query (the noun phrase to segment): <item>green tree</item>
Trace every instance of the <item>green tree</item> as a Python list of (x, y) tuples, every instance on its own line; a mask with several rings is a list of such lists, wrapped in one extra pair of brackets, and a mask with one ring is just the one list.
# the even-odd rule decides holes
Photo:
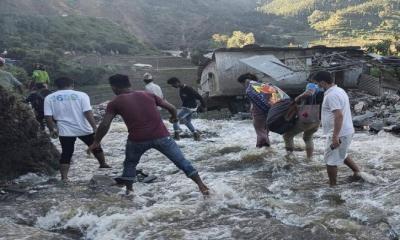
[(380, 42), (374, 44), (370, 44), (366, 46), (368, 52), (372, 52), (383, 55), (391, 55), (392, 53), (390, 47), (391, 49), (392, 41), (388, 39), (387, 40), (383, 40)]
[(330, 15), (330, 13), (318, 10), (316, 10), (308, 17), (308, 21), (311, 25), (315, 24), (320, 21), (323, 21), (328, 19)]
[(226, 46), (229, 39), (229, 36), (228, 35), (220, 34), (213, 34), (212, 37), (212, 39), (216, 47), (224, 47)]
[(253, 33), (247, 33), (247, 34), (240, 31), (234, 31), (232, 35), (229, 39), (227, 43), (227, 47), (231, 48), (234, 47), (239, 47), (241, 48), (247, 45), (256, 43), (255, 42), (255, 38)]
[(215, 43), (223, 43), (226, 47), (231, 48), (241, 48), (247, 45), (256, 43), (255, 42), (255, 38), (253, 33), (246, 33), (239, 31), (234, 31), (230, 37), (226, 35), (216, 34), (215, 33), (212, 37)]

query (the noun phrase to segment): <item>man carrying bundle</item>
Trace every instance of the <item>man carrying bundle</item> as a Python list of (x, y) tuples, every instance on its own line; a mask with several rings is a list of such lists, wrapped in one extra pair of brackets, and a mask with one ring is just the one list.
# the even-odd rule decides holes
[[(246, 94), (251, 102), (251, 110), (253, 118), (253, 123), (257, 136), (257, 141), (256, 148), (269, 147), (270, 143), (268, 136), (270, 130), (271, 130), (267, 123), (268, 118), (271, 107), (281, 102), (286, 103), (290, 98), (287, 94), (277, 87), (271, 84), (267, 83), (261, 83), (255, 75), (248, 73), (242, 75), (238, 78), (238, 82), (243, 85), (246, 89)], [(283, 127), (284, 122), (281, 122)]]

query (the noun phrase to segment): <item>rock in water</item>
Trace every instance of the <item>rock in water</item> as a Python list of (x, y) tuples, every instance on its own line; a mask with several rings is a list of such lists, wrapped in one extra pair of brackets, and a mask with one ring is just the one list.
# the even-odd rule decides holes
[(12, 179), (29, 172), (33, 172), (49, 174), (54, 172), (58, 167), (59, 154), (57, 150), (50, 140), (47, 134), (40, 130), (39, 124), (35, 119), (30, 107), (23, 103), (21, 97), (13, 94), (0, 87), (0, 121), (1, 125), (0, 130), (0, 180)]
[(94, 175), (90, 181), (90, 185), (93, 187), (104, 187), (116, 185), (116, 181), (112, 178), (108, 176), (102, 175)]

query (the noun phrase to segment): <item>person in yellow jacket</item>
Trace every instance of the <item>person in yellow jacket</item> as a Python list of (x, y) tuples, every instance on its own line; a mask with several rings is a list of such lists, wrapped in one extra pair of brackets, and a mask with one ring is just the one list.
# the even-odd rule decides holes
[(32, 77), (32, 81), (31, 86), (34, 86), (39, 83), (43, 84), (47, 87), (49, 87), (50, 83), (50, 79), (48, 74), (43, 65), (41, 64), (36, 64), (35, 70), (33, 72)]

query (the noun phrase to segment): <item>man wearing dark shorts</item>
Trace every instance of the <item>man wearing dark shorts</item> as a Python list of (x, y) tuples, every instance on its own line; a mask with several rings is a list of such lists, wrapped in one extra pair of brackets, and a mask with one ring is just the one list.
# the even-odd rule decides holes
[[(74, 150), (75, 141), (78, 138), (83, 141), (86, 145), (90, 146), (94, 140), (94, 133), (96, 130), (96, 124), (93, 115), (89, 97), (86, 93), (73, 90), (73, 81), (65, 77), (59, 78), (54, 82), (59, 90), (47, 96), (44, 101), (44, 113), (50, 133), (53, 138), (59, 137), (62, 150), (60, 164), (61, 179), (64, 181), (68, 181), (68, 174), (71, 160)], [(105, 160), (103, 151), (100, 146), (92, 150), (92, 152), (100, 164), (100, 168), (110, 168), (105, 162)]]
[(136, 176), (136, 167), (142, 155), (148, 150), (153, 148), (159, 151), (167, 157), (181, 170), (198, 185), (199, 189), (204, 195), (208, 195), (208, 188), (202, 181), (197, 171), (184, 156), (174, 140), (171, 137), (162, 120), (157, 106), (168, 110), (171, 115), (170, 122), (177, 122), (177, 112), (175, 107), (152, 93), (131, 90), (131, 85), (128, 76), (118, 74), (110, 77), (109, 82), (113, 91), (117, 96), (108, 104), (106, 113), (96, 133), (95, 140), (89, 149), (93, 150), (99, 147), (102, 139), (106, 135), (115, 116), (120, 115), (123, 119), (128, 129), (129, 134), (126, 146), (125, 154), (124, 169), (121, 177), (117, 178), (117, 182), (124, 184), (127, 188), (127, 192), (133, 191), (132, 185)]

